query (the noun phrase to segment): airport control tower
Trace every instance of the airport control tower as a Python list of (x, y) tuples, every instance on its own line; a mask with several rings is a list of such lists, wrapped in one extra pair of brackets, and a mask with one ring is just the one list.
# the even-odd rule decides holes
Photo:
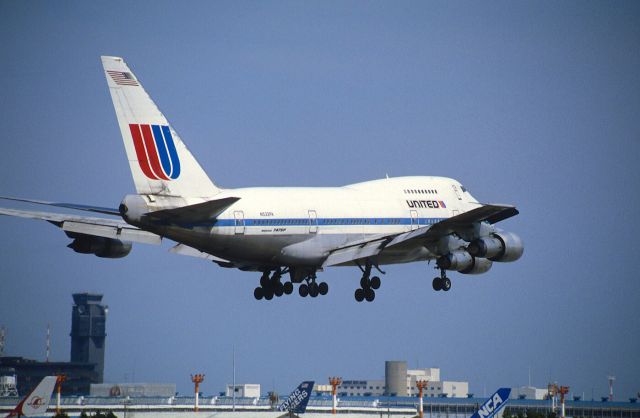
[(91, 363), (95, 364), (95, 371), (97, 374), (98, 383), (103, 383), (105, 341), (106, 333), (106, 319), (107, 307), (101, 304), (103, 295), (87, 293), (78, 293), (72, 295), (75, 303), (72, 309), (71, 354), (71, 362), (84, 363)]

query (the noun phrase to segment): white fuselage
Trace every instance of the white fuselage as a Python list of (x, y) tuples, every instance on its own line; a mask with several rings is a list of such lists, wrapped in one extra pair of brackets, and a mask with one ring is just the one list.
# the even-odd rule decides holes
[[(241, 264), (273, 266), (281, 265), (318, 267), (332, 250), (369, 239), (373, 236), (400, 233), (426, 226), (478, 207), (478, 203), (455, 179), (427, 176), (391, 178), (360, 183), (339, 187), (313, 188), (247, 188), (223, 190), (216, 198), (235, 197), (240, 199), (212, 221), (189, 225), (154, 228), (158, 233), (221, 258)], [(437, 256), (424, 247), (407, 252), (401, 245), (393, 250), (383, 251), (378, 260), (379, 264), (401, 263), (432, 258)]]

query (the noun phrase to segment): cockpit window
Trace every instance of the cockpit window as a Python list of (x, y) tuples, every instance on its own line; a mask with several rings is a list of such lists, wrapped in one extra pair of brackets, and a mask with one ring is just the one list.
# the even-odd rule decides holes
[(465, 187), (461, 185), (461, 189), (463, 192), (467, 192), (466, 188)]

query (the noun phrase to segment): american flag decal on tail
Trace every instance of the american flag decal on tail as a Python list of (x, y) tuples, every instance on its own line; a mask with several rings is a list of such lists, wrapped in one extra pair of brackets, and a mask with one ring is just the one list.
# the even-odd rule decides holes
[(108, 75), (109, 74), (116, 84), (120, 85), (135, 86), (139, 86), (139, 83), (135, 79), (131, 73), (127, 72), (115, 71), (107, 70)]
[(136, 154), (140, 167), (147, 178), (155, 180), (172, 180), (177, 178), (180, 174), (180, 162), (172, 135), (169, 126), (163, 125), (135, 124), (129, 124)]

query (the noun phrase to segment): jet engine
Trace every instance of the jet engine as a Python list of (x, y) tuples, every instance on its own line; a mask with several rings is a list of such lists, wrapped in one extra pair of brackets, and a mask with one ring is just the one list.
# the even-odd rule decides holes
[(92, 254), (102, 258), (121, 258), (127, 256), (130, 252), (132, 248), (132, 242), (125, 242), (115, 239), (101, 237), (83, 234), (73, 234), (70, 237), (75, 239), (67, 247), (78, 253), (87, 254)]
[(492, 261), (503, 262), (510, 262), (518, 260), (522, 256), (524, 249), (522, 241), (517, 235), (509, 232), (496, 232), (489, 236), (477, 239), (471, 242), (467, 247), (468, 253), (475, 257), (484, 257)]
[(466, 251), (455, 251), (439, 258), (438, 257), (437, 264), (438, 268), (457, 271), (464, 274), (479, 274), (487, 272), (492, 267), (492, 261), (485, 258), (475, 257), (470, 254)]
[(472, 266), (464, 270), (460, 271), (460, 273), (465, 274), (481, 274), (486, 272), (490, 270), (492, 266), (493, 262), (491, 260), (484, 258), (474, 257), (473, 260), (474, 262)]

